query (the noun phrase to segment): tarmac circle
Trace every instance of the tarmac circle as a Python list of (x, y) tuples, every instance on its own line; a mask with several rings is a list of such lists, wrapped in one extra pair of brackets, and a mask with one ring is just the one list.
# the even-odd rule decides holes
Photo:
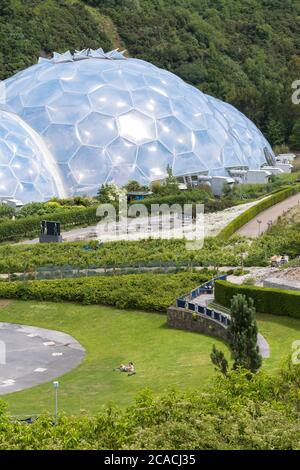
[(55, 379), (76, 367), (80, 364), (85, 355), (85, 349), (71, 336), (62, 332), (10, 323), (0, 323), (0, 395), (3, 395), (23, 390)]

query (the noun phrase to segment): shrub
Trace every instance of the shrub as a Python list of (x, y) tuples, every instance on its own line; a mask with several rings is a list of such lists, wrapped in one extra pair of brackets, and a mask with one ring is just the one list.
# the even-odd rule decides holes
[(226, 307), (230, 307), (231, 300), (233, 296), (239, 293), (253, 299), (256, 310), (261, 313), (266, 313), (283, 316), (288, 316), (300, 319), (300, 292), (253, 286), (238, 285), (223, 281), (217, 281), (215, 287), (215, 300), (220, 304)]
[(53, 212), (49, 214), (37, 215), (24, 218), (13, 221), (7, 221), (0, 224), (0, 242), (9, 241), (17, 241), (26, 238), (33, 238), (37, 237), (40, 231), (40, 222), (45, 219), (59, 221), (63, 229), (69, 228), (78, 225), (89, 225), (97, 223), (96, 211), (96, 207), (92, 207), (84, 208), (80, 207), (78, 208), (74, 207), (66, 211)]
[(212, 276), (207, 273), (182, 273), (173, 275), (157, 274), (128, 275), (120, 276), (78, 278), (70, 279), (18, 282), (0, 282), (0, 298), (8, 298), (28, 300), (64, 301), (87, 304), (99, 304), (113, 306), (123, 309), (128, 308), (164, 312), (174, 302), (177, 297), (193, 289)]

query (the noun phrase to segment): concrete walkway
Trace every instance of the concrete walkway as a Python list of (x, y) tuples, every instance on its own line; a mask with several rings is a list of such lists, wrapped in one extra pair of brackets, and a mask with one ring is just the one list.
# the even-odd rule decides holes
[[(51, 381), (71, 370), (79, 365), (85, 356), (85, 350), (74, 338), (67, 334), (57, 331), (9, 323), (0, 323), (0, 395), (4, 395), (10, 393), (18, 391)], [(52, 387), (49, 383), (49, 393), (51, 393)]]
[[(300, 195), (299, 193), (267, 209), (258, 215), (253, 219), (238, 230), (237, 233), (240, 235), (255, 238), (260, 237), (258, 236), (267, 231), (269, 226), (268, 224), (271, 220), (274, 224), (279, 217), (289, 210), (294, 207), (298, 204), (300, 204)], [(262, 222), (259, 225), (258, 220)]]
[[(260, 353), (263, 358), (269, 358), (270, 356), (270, 350), (269, 345), (266, 339), (259, 333), (258, 332), (257, 340), (257, 344), (259, 348)], [(193, 299), (193, 302), (203, 307), (207, 307), (214, 299), (214, 295), (212, 294), (204, 294), (200, 296)], [(220, 311), (222, 310), (213, 309), (220, 313), (224, 313)]]

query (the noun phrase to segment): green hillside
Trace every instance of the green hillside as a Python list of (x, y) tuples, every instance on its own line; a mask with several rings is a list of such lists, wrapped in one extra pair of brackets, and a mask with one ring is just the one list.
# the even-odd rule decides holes
[(144, 59), (175, 72), (187, 81), (208, 93), (232, 103), (254, 120), (271, 141), (273, 145), (285, 142), (291, 142), (300, 147), (300, 106), (293, 105), (291, 101), (293, 79), (300, 79), (300, 4), (299, 0), (80, 0), (0, 0), (0, 78), (4, 78), (36, 61), (39, 54), (50, 54), (53, 50), (62, 51), (69, 49), (101, 46), (105, 49), (120, 46), (125, 47), (130, 55)]

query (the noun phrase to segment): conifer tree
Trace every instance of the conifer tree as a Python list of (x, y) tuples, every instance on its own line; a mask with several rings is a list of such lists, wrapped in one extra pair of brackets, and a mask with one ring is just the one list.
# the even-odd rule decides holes
[(257, 323), (255, 317), (256, 310), (255, 309), (253, 299), (247, 299), (243, 294), (238, 294), (231, 300), (231, 323), (228, 329), (228, 336), (234, 362), (232, 367), (235, 369), (240, 366), (254, 373), (256, 373), (261, 366), (262, 360), (257, 343), (257, 336), (258, 332)]

